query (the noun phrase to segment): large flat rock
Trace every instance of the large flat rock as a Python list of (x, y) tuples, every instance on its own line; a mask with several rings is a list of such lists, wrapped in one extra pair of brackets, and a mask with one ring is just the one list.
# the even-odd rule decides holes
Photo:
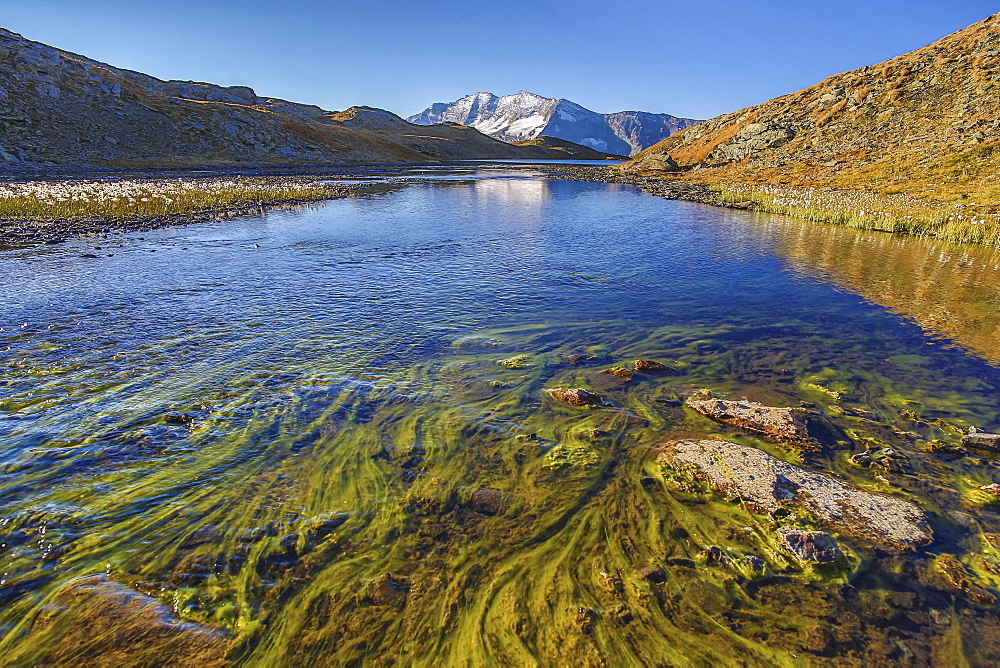
[(729, 496), (740, 497), (756, 512), (772, 514), (784, 508), (807, 511), (818, 523), (870, 541), (883, 547), (901, 550), (911, 549), (931, 542), (932, 536), (926, 517), (922, 510), (912, 503), (891, 497), (867, 492), (839, 479), (813, 472), (777, 459), (758, 449), (718, 440), (673, 441), (660, 447), (659, 461), (671, 467), (690, 471), (698, 478), (707, 481), (717, 490)]
[(711, 419), (772, 437), (777, 440), (809, 446), (816, 446), (816, 442), (810, 436), (807, 428), (808, 412), (801, 408), (773, 407), (750, 401), (732, 401), (713, 398), (703, 398), (693, 397), (687, 401), (687, 405)]

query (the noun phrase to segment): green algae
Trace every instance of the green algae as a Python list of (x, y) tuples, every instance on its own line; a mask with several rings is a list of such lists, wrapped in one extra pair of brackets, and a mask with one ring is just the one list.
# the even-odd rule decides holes
[[(778, 341), (739, 336), (738, 328), (659, 328), (639, 338), (607, 323), (485, 332), (499, 346), (464, 346), (378, 382), (334, 381), (338, 374), (295, 375), (295, 382), (277, 390), (251, 378), (227, 382), (196, 402), (128, 390), (129, 396), (152, 407), (144, 419), (89, 425), (57, 439), (77, 446), (49, 445), (19, 460), (18, 484), (37, 487), (86, 475), (88, 481), (54, 488), (47, 499), (6, 518), (5, 527), (46, 526), (47, 543), (12, 560), (17, 579), (44, 578), (3, 615), (9, 631), (2, 643), (5, 655), (26, 663), (47, 656), (30, 629), (44, 602), (70, 577), (99, 571), (170, 603), (181, 619), (226, 628), (237, 641), (231, 658), (251, 664), (384, 662), (383, 656), (418, 664), (555, 662), (568, 655), (578, 663), (799, 665), (832, 656), (847, 664), (893, 659), (901, 641), (916, 656), (965, 661), (970, 636), (962, 599), (946, 603), (931, 580), (932, 562), (916, 554), (901, 565), (847, 536), (837, 536), (848, 558), (835, 568), (804, 567), (774, 541), (775, 521), (696, 486), (685, 486), (656, 464), (650, 448), (672, 438), (701, 434), (752, 444), (790, 461), (803, 462), (802, 454), (715, 423), (663, 397), (686, 397), (701, 388), (786, 405), (816, 397), (813, 385), (836, 389), (845, 413), (825, 413), (840, 438), (806, 464), (830, 470), (867, 489), (915, 499), (946, 527), (959, 527), (948, 513), (962, 507), (976, 514), (977, 532), (1000, 530), (996, 508), (957, 501), (998, 468), (990, 458), (942, 459), (924, 450), (931, 439), (957, 441), (952, 425), (989, 424), (996, 416), (995, 392), (971, 379), (962, 393), (920, 365), (878, 367), (849, 349), (834, 367), (800, 340), (794, 356)], [(629, 358), (656, 357), (686, 371), (682, 376), (642, 378), (604, 392), (609, 405), (583, 411), (544, 400), (544, 387), (585, 383), (588, 373)], [(965, 548), (963, 562), (982, 585), (997, 592), (996, 550), (944, 538), (941, 549)], [(912, 469), (905, 473), (853, 466), (845, 455), (882, 443), (905, 455)], [(535, 363), (499, 385), (493, 382), (495, 348), (534, 351)], [(126, 454), (95, 466), (79, 461), (100, 434), (112, 434)], [(383, 572), (409, 584), (387, 603), (371, 598), (366, 588)], [(996, 641), (1000, 622), (990, 610), (977, 617), (979, 653)], [(583, 342), (603, 340), (601, 354), (579, 366), (562, 361)], [(504, 501), (493, 515), (474, 503), (476, 489), (498, 490)], [(191, 427), (162, 424), (162, 405), (194, 414)], [(819, 627), (835, 640), (818, 654), (806, 648)], [(915, 611), (924, 623), (885, 626), (884, 620)], [(928, 620), (930, 614), (953, 616), (955, 623), (943, 627)], [(869, 613), (855, 603), (860, 595), (880, 601)], [(785, 517), (780, 522), (814, 529), (807, 518)], [(784, 369), (762, 380), (763, 369)], [(58, 578), (43, 567), (57, 562)]]
[[(509, 327), (448, 329), (440, 346), (384, 357), (351, 340), (349, 356), (329, 353), (350, 337), (292, 325), (274, 345), (225, 336), (224, 324), (155, 343), (94, 345), (30, 346), (0, 374), (0, 418), (8, 434), (29, 423), (39, 438), (5, 454), (0, 467), (1, 535), (16, 546), (6, 550), (0, 652), (13, 665), (86, 662), (85, 650), (61, 645), (67, 629), (41, 624), (67, 583), (98, 572), (164, 601), (181, 620), (225, 629), (232, 641), (231, 661), (248, 665), (773, 665), (988, 664), (1000, 658), (1000, 623), (996, 612), (939, 579), (934, 564), (941, 554), (955, 555), (971, 579), (993, 594), (1000, 592), (1000, 509), (977, 489), (1000, 478), (994, 454), (954, 455), (964, 429), (1000, 426), (1000, 394), (985, 366), (935, 347), (922, 350), (876, 327), (837, 331), (774, 313), (766, 326), (720, 317), (603, 317), (596, 310), (580, 322), (512, 317)], [(774, 518), (752, 512), (740, 499), (727, 499), (657, 463), (656, 445), (680, 438), (720, 438), (760, 448), (776, 457), (839, 477), (868, 490), (914, 501), (929, 513), (938, 541), (918, 554), (891, 555), (834, 531), (847, 559), (833, 566), (803, 566), (774, 539), (777, 525), (818, 529), (806, 515)], [(697, 390), (776, 405), (814, 404), (823, 450), (807, 454), (717, 423), (682, 405)], [(681, 372), (593, 387), (593, 374), (641, 359), (660, 360)], [(582, 410), (546, 398), (548, 387), (595, 388), (607, 403)], [(816, 271), (809, 240), (790, 256), (794, 270)], [(881, 463), (889, 450), (901, 466), (860, 466), (850, 458), (862, 452)], [(114, 620), (90, 619), (97, 637)], [(496, 363), (520, 357), (531, 362), (515, 369)], [(190, 422), (166, 423), (169, 413), (185, 413)], [(931, 308), (925, 294), (915, 314)]]

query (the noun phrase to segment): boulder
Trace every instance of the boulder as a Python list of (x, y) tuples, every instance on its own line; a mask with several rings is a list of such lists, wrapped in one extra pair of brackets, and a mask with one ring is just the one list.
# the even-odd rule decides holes
[(474, 510), (479, 513), (492, 516), (498, 514), (502, 507), (503, 501), (503, 493), (499, 490), (488, 488), (478, 488), (472, 494), (469, 501), (469, 506)]
[(673, 441), (659, 447), (658, 461), (670, 468), (689, 471), (698, 479), (706, 481), (716, 490), (730, 497), (741, 498), (752, 510), (773, 515), (784, 509), (792, 509), (809, 514), (816, 522), (872, 542), (885, 548), (899, 550), (913, 549), (931, 542), (932, 536), (925, 514), (913, 503), (864, 491), (844, 481), (779, 460), (758, 449), (718, 440)]
[(558, 400), (573, 406), (580, 407), (591, 405), (598, 405), (604, 402), (600, 394), (581, 388), (558, 388), (551, 391), (552, 396)]
[(1000, 450), (1000, 434), (992, 434), (977, 431), (973, 432), (962, 438), (962, 444), (968, 447), (996, 452)]
[(778, 440), (813, 447), (819, 445), (809, 435), (807, 427), (808, 412), (803, 408), (771, 407), (748, 401), (730, 401), (712, 398), (700, 398), (696, 396), (689, 399), (687, 403), (691, 408), (717, 421), (766, 435)]
[(676, 161), (668, 154), (664, 153), (651, 152), (651, 153), (636, 157), (629, 165), (633, 171), (646, 171), (675, 172), (680, 171), (680, 167)]

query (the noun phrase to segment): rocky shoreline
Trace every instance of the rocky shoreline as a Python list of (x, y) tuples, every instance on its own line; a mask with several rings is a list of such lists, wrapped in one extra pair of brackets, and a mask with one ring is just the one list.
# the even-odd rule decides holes
[(754, 203), (749, 201), (733, 203), (722, 200), (718, 192), (705, 185), (690, 182), (676, 178), (653, 178), (615, 170), (605, 166), (589, 165), (551, 165), (543, 166), (550, 178), (627, 185), (636, 187), (648, 194), (669, 199), (686, 201), (733, 209), (748, 210), (754, 209)]
[[(266, 197), (255, 201), (244, 200), (198, 210), (167, 214), (123, 216), (94, 216), (50, 219), (12, 218), (0, 217), (0, 247), (33, 244), (56, 244), (78, 236), (151, 231), (155, 229), (261, 213), (274, 208), (302, 206), (330, 199), (362, 196), (385, 188), (385, 184), (341, 184), (323, 183), (324, 179), (343, 178), (342, 174), (324, 174), (309, 175), (277, 175), (243, 174), (237, 177), (251, 176), (263, 189), (290, 190), (297, 188), (321, 188), (329, 194), (319, 199), (315, 197)], [(176, 177), (156, 174), (145, 174), (131, 177), (142, 185), (154, 188), (176, 179)], [(194, 180), (208, 190), (225, 180), (232, 181), (232, 176), (191, 177), (186, 175), (185, 180)], [(54, 184), (65, 183), (83, 175), (76, 175), (46, 180)], [(20, 183), (23, 181), (7, 178), (6, 183)]]

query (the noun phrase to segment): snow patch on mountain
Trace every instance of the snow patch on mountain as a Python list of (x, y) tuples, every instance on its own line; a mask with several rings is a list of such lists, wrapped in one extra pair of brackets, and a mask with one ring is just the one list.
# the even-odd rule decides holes
[(524, 91), (500, 97), (486, 91), (470, 95), (451, 103), (435, 103), (422, 112), (407, 119), (411, 123), (426, 125), (438, 123), (455, 123), (473, 127), (483, 133), (507, 142), (530, 140), (542, 135), (551, 136), (584, 145), (602, 151), (623, 155), (632, 155), (679, 131), (701, 122), (669, 115), (628, 111), (606, 114), (597, 113), (568, 100), (548, 98)]

